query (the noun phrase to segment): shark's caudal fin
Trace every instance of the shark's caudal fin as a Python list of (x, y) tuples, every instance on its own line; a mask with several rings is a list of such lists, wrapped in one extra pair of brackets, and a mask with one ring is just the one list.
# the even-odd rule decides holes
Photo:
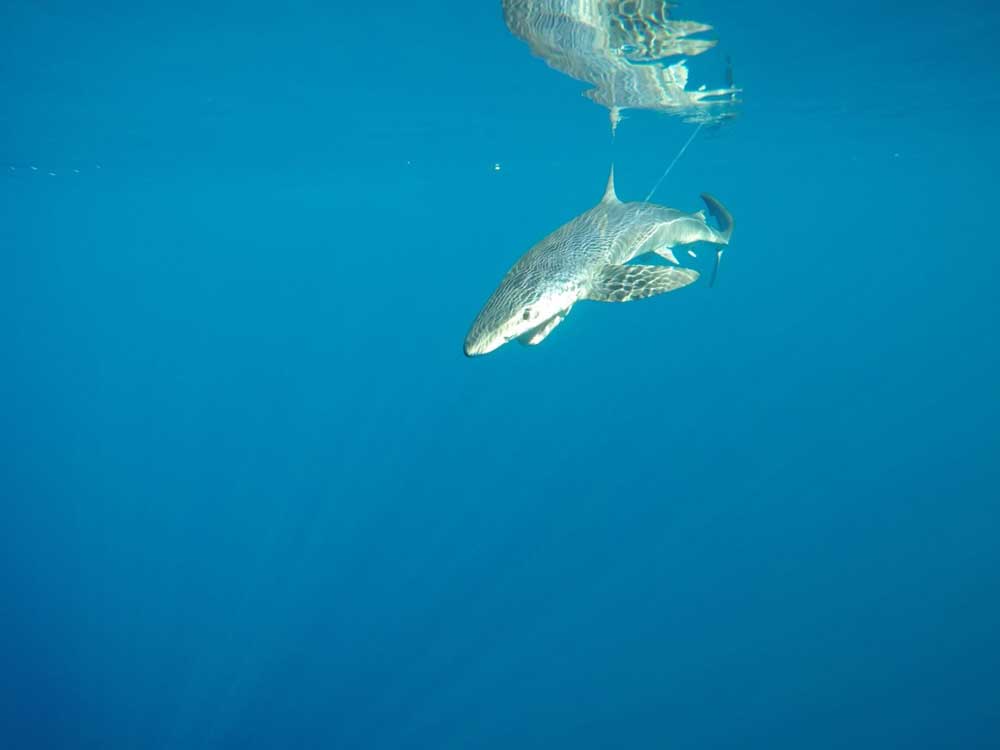
[(709, 287), (713, 287), (715, 283), (725, 246), (719, 246), (716, 250), (715, 260), (709, 282)]
[[(719, 229), (727, 244), (731, 237), (734, 224), (733, 217), (725, 207), (714, 197), (706, 193), (701, 196), (706, 205), (709, 212), (719, 225)], [(709, 287), (714, 287), (725, 245), (721, 245), (716, 248), (715, 261), (709, 283)]]
[(715, 219), (719, 226), (720, 231), (724, 237), (727, 243), (732, 233), (734, 224), (733, 217), (720, 201), (719, 201), (710, 194), (704, 193), (701, 196), (707, 207), (709, 214)]

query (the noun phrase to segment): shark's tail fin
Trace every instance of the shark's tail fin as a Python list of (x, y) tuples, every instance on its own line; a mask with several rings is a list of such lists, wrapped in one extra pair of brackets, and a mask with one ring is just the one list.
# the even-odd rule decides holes
[(706, 205), (709, 213), (717, 222), (721, 233), (725, 239), (727, 244), (732, 234), (734, 224), (733, 217), (720, 201), (719, 201), (710, 194), (704, 193), (701, 196)]
[[(732, 215), (718, 200), (709, 194), (702, 194), (701, 196), (707, 207), (708, 211), (718, 224), (720, 232), (727, 245), (732, 235), (734, 223)], [(715, 261), (709, 283), (710, 288), (715, 283), (725, 245), (719, 245), (716, 249)]]
[(718, 272), (725, 246), (718, 246), (716, 250), (716, 254), (711, 276), (709, 280), (709, 287), (713, 287), (716, 281)]

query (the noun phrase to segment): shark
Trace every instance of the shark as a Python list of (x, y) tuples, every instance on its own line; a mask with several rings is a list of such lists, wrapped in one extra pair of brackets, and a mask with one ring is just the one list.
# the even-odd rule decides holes
[[(535, 244), (511, 267), (474, 320), (464, 342), (464, 354), (470, 357), (485, 355), (513, 340), (532, 347), (546, 339), (579, 301), (628, 302), (677, 290), (694, 282), (699, 276), (698, 271), (680, 266), (672, 249), (678, 245), (704, 241), (717, 246), (713, 280), (724, 248), (729, 244), (733, 229), (733, 217), (718, 199), (706, 193), (700, 195), (718, 228), (708, 225), (704, 210), (688, 213), (646, 201), (622, 202), (616, 195), (613, 164), (603, 196), (597, 205), (569, 221)], [(629, 262), (650, 253), (667, 261), (671, 265), (642, 265)]]

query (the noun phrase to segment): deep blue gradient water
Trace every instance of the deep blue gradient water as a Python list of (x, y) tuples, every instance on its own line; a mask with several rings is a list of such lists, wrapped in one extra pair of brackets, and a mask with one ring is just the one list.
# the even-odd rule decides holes
[(698, 138), (658, 191), (658, 202), (695, 211), (700, 191), (716, 193), (737, 217), (719, 282), (628, 305), (581, 304), (541, 347), (510, 346), (472, 361), (460, 349), (469, 324), (510, 263), (546, 233), (598, 201), (612, 158), (622, 198), (642, 198), (693, 127), (663, 115), (633, 113), (610, 142), (606, 111), (580, 95), (583, 85), (548, 68), (505, 29), (498, 2), (290, 3), (5, 3), (0, 14), (0, 245), (2, 523), (0, 529), (0, 748), (89, 748), (1000, 748), (1000, 364), (997, 238), (1000, 159), (1000, 9), (988, 2), (685, 3), (683, 16), (711, 22), (745, 92), (741, 117)]

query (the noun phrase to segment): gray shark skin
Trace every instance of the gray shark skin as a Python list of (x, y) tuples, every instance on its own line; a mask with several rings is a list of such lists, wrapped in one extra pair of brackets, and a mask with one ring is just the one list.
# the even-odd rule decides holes
[(621, 202), (615, 193), (613, 166), (604, 196), (597, 205), (554, 231), (525, 253), (508, 272), (473, 322), (464, 343), (464, 353), (470, 357), (486, 354), (515, 339), (527, 345), (539, 345), (566, 316), (577, 301), (585, 299), (608, 302), (626, 302), (672, 291), (696, 281), (698, 272), (675, 265), (626, 265), (631, 259), (653, 252), (674, 264), (678, 263), (671, 249), (677, 245), (703, 241), (722, 246), (728, 245), (733, 229), (732, 215), (711, 195), (702, 194), (709, 212), (719, 225), (718, 231), (706, 223), (704, 212), (687, 213), (648, 202)]

